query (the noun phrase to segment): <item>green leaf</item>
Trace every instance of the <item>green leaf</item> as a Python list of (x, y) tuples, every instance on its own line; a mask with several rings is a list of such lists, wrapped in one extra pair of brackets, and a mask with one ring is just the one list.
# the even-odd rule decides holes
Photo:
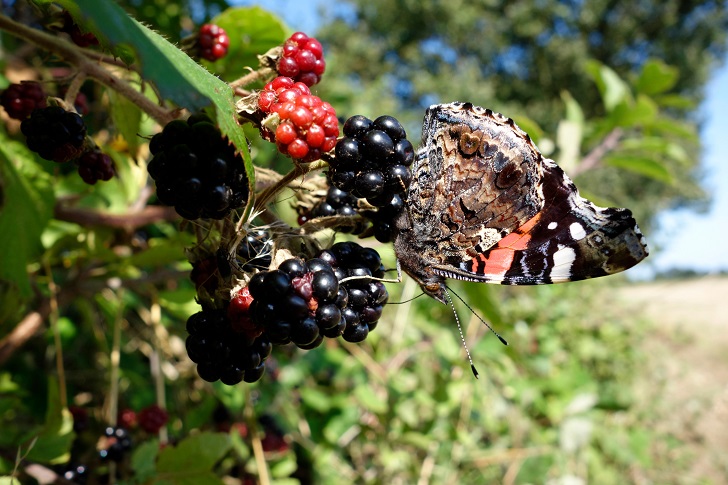
[(620, 150), (663, 155), (672, 159), (686, 166), (690, 164), (691, 160), (684, 148), (679, 144), (672, 142), (665, 138), (659, 137), (638, 137), (640, 138), (625, 139), (620, 142)]
[(176, 484), (217, 484), (221, 483), (220, 479), (210, 472), (214, 465), (221, 460), (231, 448), (230, 437), (224, 433), (205, 432), (186, 438), (175, 447), (169, 446), (162, 450), (157, 461), (158, 478)]
[(259, 64), (257, 56), (284, 42), (287, 36), (285, 26), (279, 18), (271, 13), (259, 7), (254, 7), (234, 7), (228, 8), (210, 21), (224, 29), (230, 38), (230, 44), (227, 55), (214, 63), (206, 61), (204, 63), (224, 79), (231, 81), (248, 73), (247, 67), (256, 68)]
[(512, 118), (520, 128), (527, 133), (535, 144), (538, 144), (543, 136), (543, 131), (540, 127), (535, 121), (530, 118), (526, 116), (519, 116), (517, 115)]
[(634, 155), (615, 153), (611, 153), (604, 157), (604, 163), (611, 166), (620, 168), (652, 178), (656, 180), (671, 184), (673, 180), (672, 176), (664, 165), (648, 157)]
[(635, 102), (631, 102), (631, 100), (625, 100), (617, 105), (609, 115), (609, 119), (613, 122), (615, 126), (630, 127), (652, 123), (657, 117), (659, 109), (654, 101), (645, 95), (639, 94)]
[(156, 473), (156, 461), (159, 451), (159, 440), (153, 439), (144, 442), (135, 448), (131, 458), (131, 466), (135, 473), (135, 478), (143, 483), (145, 481)]
[(44, 426), (39, 433), (34, 433), (31, 439), (37, 439), (34, 445), (27, 454), (27, 459), (34, 462), (53, 464), (64, 463), (69, 459), (71, 446), (75, 438), (75, 433), (73, 429), (73, 417), (67, 408), (61, 406), (59, 394), (59, 385), (56, 378), (48, 378), (48, 404)]
[(22, 485), (22, 482), (18, 479), (14, 477), (10, 476), (1, 476), (0, 479), (0, 485)]
[(653, 98), (659, 106), (681, 109), (690, 110), (694, 109), (696, 105), (695, 101), (687, 97), (681, 95), (675, 94), (664, 94), (666, 95), (657, 96), (653, 97)]
[(355, 388), (354, 395), (364, 408), (374, 413), (383, 414), (387, 412), (388, 408), (386, 398), (379, 396), (371, 386), (367, 384), (361, 384)]
[(562, 91), (561, 96), (566, 108), (565, 117), (566, 120), (576, 123), (583, 127), (585, 120), (583, 110), (579, 104), (568, 91)]
[(36, 162), (31, 152), (23, 145), (8, 138), (4, 131), (0, 131), (0, 234), (4, 235), (0, 239), (0, 279), (8, 280), (12, 286), (16, 287), (24, 298), (31, 296), (32, 292), (26, 266), (29, 262), (37, 260), (43, 249), (40, 240), (40, 236), (51, 218), (55, 201), (51, 178)]
[(603, 102), (607, 112), (611, 112), (620, 102), (631, 100), (631, 93), (628, 86), (618, 75), (615, 71), (595, 60), (591, 60), (586, 63), (585, 69), (595, 82), (602, 96)]
[(655, 59), (651, 59), (646, 62), (638, 79), (635, 85), (636, 90), (640, 93), (648, 95), (653, 95), (663, 93), (674, 87), (678, 80), (679, 76), (679, 72), (677, 68), (670, 66), (659, 60)]
[(133, 103), (124, 97), (112, 90), (108, 90), (111, 112), (112, 121), (117, 132), (126, 141), (130, 155), (135, 158), (139, 145), (139, 139), (138, 135), (142, 117), (142, 111)]

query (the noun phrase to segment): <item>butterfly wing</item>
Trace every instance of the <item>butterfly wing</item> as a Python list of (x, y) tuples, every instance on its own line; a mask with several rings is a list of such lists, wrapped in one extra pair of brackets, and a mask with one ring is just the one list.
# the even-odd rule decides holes
[(579, 196), (575, 186), (553, 161), (544, 159), (527, 134), (506, 117), (467, 102), (432, 106), (427, 111), (423, 128), (423, 142), (415, 162), (405, 210), (396, 221), (395, 250), (403, 269), (417, 280), (427, 293), (441, 300), (445, 277), (476, 281), (523, 285), (562, 282), (611, 274), (629, 268), (647, 256), (647, 247), (629, 210), (600, 208)]

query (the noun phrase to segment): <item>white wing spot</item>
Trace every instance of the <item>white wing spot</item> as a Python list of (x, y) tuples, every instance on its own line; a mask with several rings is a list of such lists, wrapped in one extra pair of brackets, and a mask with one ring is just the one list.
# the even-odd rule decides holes
[(551, 230), (555, 229), (558, 225), (558, 223), (556, 222), (550, 222), (547, 227), (548, 227), (549, 230)]
[(570, 233), (572, 238), (576, 241), (583, 239), (586, 235), (584, 228), (580, 223), (574, 222), (569, 226)]
[(574, 249), (568, 246), (558, 245), (558, 249), (553, 256), (554, 265), (551, 269), (550, 275), (551, 281), (555, 283), (569, 281), (571, 277), (571, 271), (572, 265), (576, 258), (576, 253)]

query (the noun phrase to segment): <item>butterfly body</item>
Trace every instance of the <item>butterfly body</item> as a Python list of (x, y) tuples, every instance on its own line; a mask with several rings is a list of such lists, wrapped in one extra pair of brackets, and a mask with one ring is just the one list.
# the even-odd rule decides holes
[(511, 119), (468, 103), (433, 105), (427, 110), (423, 126), (422, 144), (416, 155), (405, 208), (395, 221), (394, 249), (402, 269), (417, 281), (427, 294), (445, 304), (445, 278), (515, 285), (549, 284), (595, 277), (616, 273), (632, 267), (648, 255), (646, 242), (628, 209), (598, 207), (580, 196), (574, 184), (553, 161), (543, 157), (528, 135), (515, 125)]

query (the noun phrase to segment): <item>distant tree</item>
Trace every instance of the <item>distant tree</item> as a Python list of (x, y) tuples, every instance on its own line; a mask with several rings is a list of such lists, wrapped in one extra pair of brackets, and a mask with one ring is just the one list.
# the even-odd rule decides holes
[[(556, 145), (547, 142), (541, 147), (578, 178), (588, 194), (605, 203), (620, 203), (634, 208), (646, 227), (659, 209), (705, 201), (696, 167), (700, 159), (695, 112), (712, 69), (716, 67), (725, 54), (728, 29), (728, 9), (725, 1), (653, 0), (503, 0), (473, 1), (349, 0), (334, 7), (319, 34), (328, 48), (330, 71), (338, 77), (321, 85), (329, 97), (339, 98), (351, 111), (371, 115), (397, 111), (416, 134), (425, 107), (435, 102), (470, 101), (510, 115), (537, 139), (542, 134)], [(620, 169), (640, 172), (645, 166), (632, 164), (634, 151), (621, 158), (618, 168), (601, 162), (571, 172), (559, 141), (562, 121), (568, 114), (565, 93), (578, 104), (583, 123), (575, 150), (583, 158), (599, 146), (613, 153), (643, 137), (639, 156), (662, 166), (666, 176), (659, 180), (645, 175), (637, 177)], [(649, 109), (659, 114), (648, 123), (615, 123), (612, 103), (605, 98), (605, 81), (621, 79), (636, 101), (624, 104), (623, 111), (640, 112), (640, 96), (650, 96)], [(653, 68), (673, 74), (658, 78), (668, 84), (647, 86), (653, 78), (644, 72)], [(622, 134), (601, 145), (612, 128), (620, 128)], [(601, 78), (594, 63), (611, 68), (607, 78)], [(683, 154), (679, 163), (669, 159), (675, 149)], [(649, 143), (660, 145), (650, 150)]]

